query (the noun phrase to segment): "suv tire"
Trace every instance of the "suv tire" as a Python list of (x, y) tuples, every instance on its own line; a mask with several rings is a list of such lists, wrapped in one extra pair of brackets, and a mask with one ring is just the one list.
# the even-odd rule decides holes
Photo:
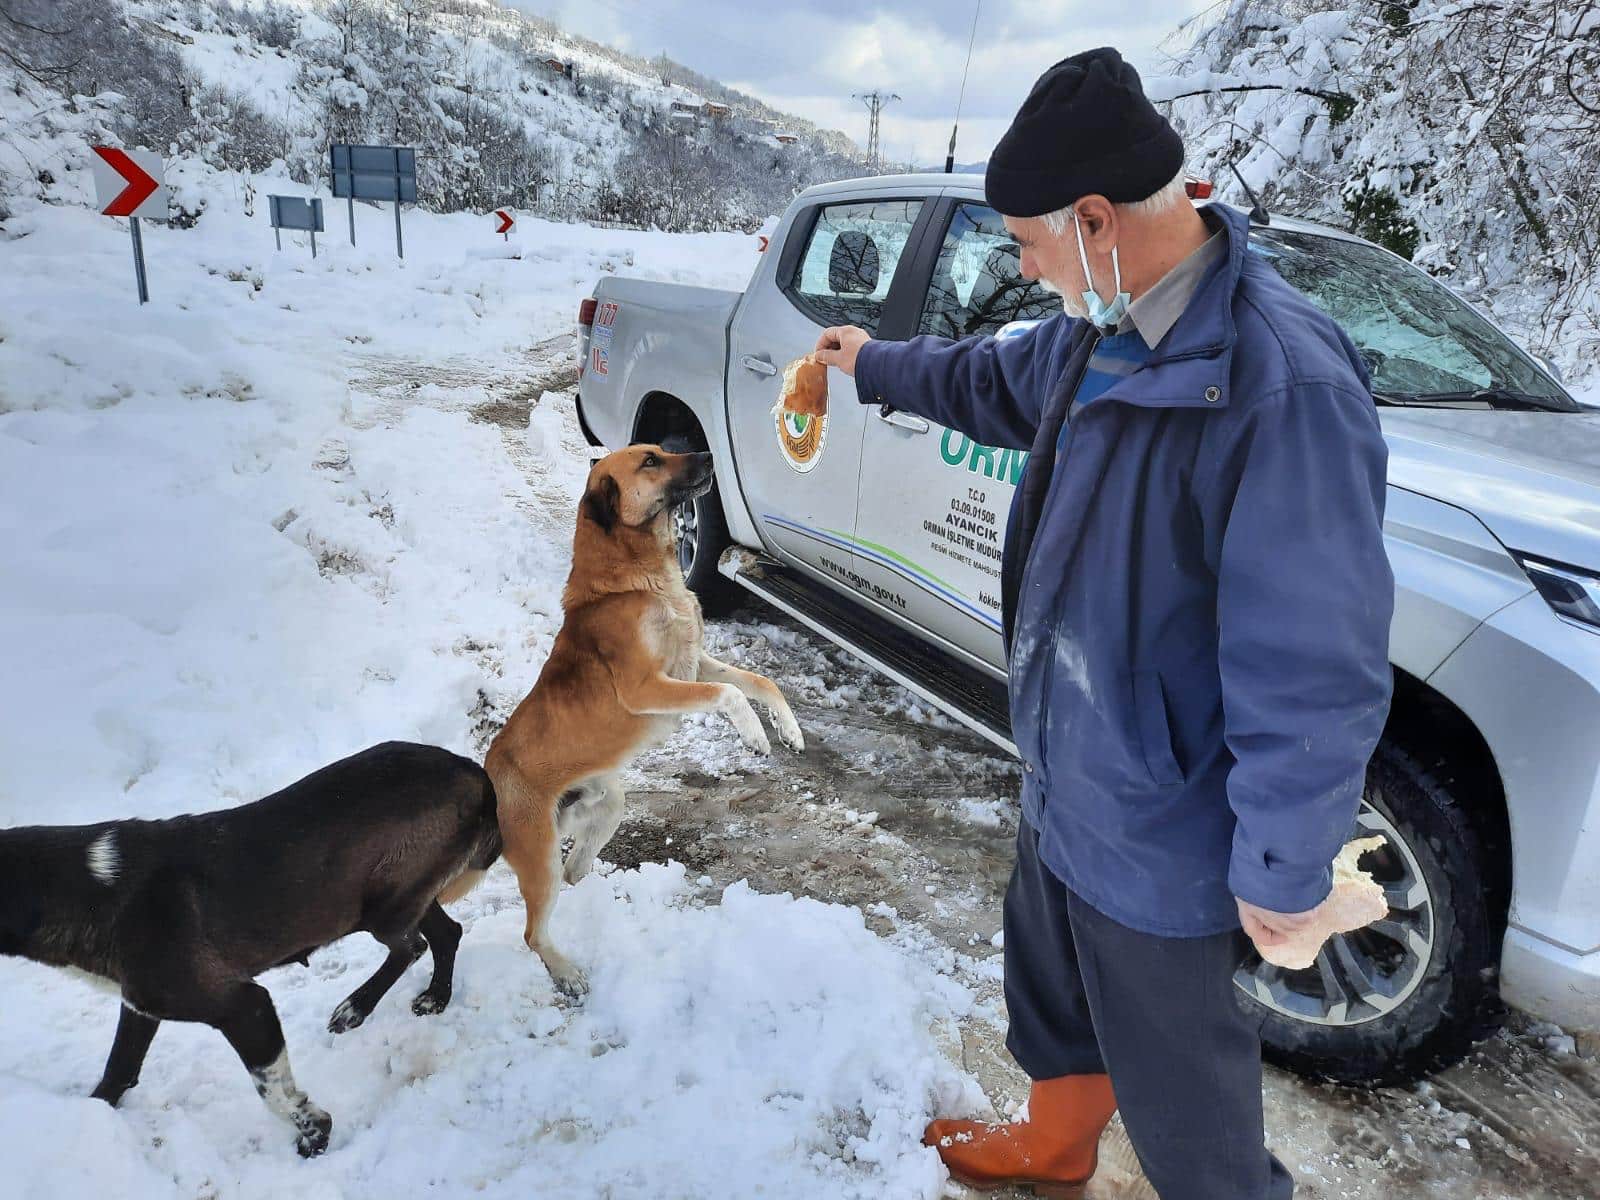
[[(1279, 972), (1251, 953), (1236, 977), (1245, 1005), (1261, 1018), (1265, 1059), (1298, 1074), (1349, 1084), (1388, 1086), (1407, 1084), (1460, 1059), (1504, 1019), (1495, 984), (1503, 915), (1492, 912), (1492, 869), (1481, 838), (1459, 803), (1439, 778), (1404, 750), (1386, 740), (1381, 742), (1368, 768), (1358, 834), (1382, 833), (1391, 844), (1363, 859), (1391, 895), (1391, 915), (1368, 930), (1332, 938), (1314, 966), (1302, 972)], [(1287, 1010), (1327, 1007), (1327, 996), (1342, 993), (1346, 1009), (1296, 1016)]]

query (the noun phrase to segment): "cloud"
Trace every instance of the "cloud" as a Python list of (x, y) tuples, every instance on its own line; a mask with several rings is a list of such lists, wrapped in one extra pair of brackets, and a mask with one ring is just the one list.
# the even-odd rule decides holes
[[(927, 164), (942, 163), (959, 92), (974, 10), (966, 0), (881, 0), (868, 4), (839, 0), (759, 6), (740, 0), (504, 0), (515, 7), (549, 17), (567, 30), (647, 56), (663, 52), (685, 65), (825, 127), (838, 128), (864, 144), (868, 111), (851, 93), (881, 90), (901, 97), (884, 109), (882, 132), (886, 159)], [(1038, 75), (1061, 57), (1101, 45), (1116, 45), (1144, 75), (1163, 74), (1162, 44), (1173, 36), (1180, 22), (1210, 6), (1208, 0), (983, 0), (962, 111), (959, 161), (984, 159)]]

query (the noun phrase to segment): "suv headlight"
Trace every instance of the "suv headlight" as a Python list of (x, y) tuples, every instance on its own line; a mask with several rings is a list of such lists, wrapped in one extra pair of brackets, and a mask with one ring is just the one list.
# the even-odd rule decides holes
[(1558, 615), (1595, 629), (1600, 629), (1600, 575), (1575, 567), (1542, 559), (1518, 552), (1512, 552), (1537, 590)]

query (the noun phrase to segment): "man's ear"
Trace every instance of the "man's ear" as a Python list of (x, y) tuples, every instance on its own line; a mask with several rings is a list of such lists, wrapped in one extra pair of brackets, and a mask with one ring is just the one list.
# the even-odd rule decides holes
[(1115, 206), (1103, 196), (1098, 194), (1092, 194), (1080, 199), (1074, 206), (1077, 212), (1086, 244), (1097, 247), (1102, 243), (1114, 244), (1119, 230)]
[(609, 533), (618, 521), (620, 509), (620, 491), (615, 479), (609, 475), (605, 475), (583, 496), (582, 509), (604, 532)]

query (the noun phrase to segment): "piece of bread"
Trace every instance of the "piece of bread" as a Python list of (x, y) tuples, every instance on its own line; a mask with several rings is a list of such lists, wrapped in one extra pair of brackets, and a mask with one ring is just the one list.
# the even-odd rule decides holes
[(814, 355), (807, 355), (788, 364), (783, 373), (782, 386), (777, 407), (785, 411), (810, 417), (820, 417), (826, 415), (828, 394), (826, 366), (816, 360)]
[(1333, 884), (1331, 893), (1317, 909), (1311, 923), (1277, 946), (1257, 948), (1264, 960), (1285, 969), (1298, 970), (1312, 966), (1328, 937), (1361, 928), (1386, 916), (1389, 910), (1382, 888), (1371, 876), (1356, 864), (1360, 856), (1384, 845), (1384, 838), (1375, 836), (1351, 841), (1342, 849), (1332, 864)]

